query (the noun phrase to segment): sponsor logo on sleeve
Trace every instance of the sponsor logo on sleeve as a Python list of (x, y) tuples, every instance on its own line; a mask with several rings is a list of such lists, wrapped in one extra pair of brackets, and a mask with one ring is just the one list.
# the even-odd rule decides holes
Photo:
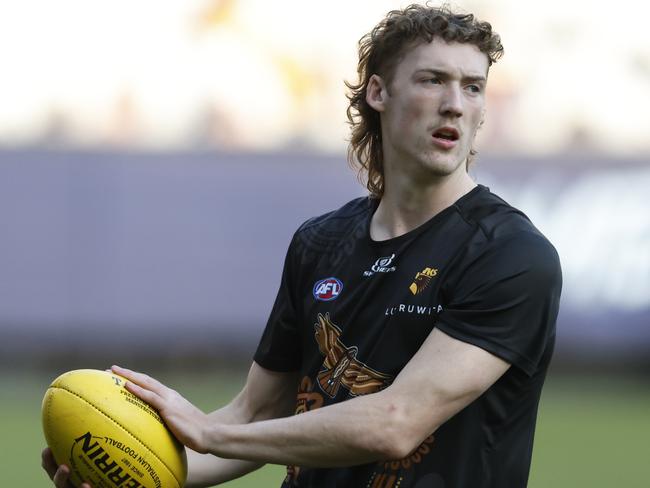
[(313, 288), (313, 295), (316, 300), (323, 301), (331, 301), (337, 299), (342, 290), (344, 284), (338, 279), (334, 277), (329, 277), (316, 282)]

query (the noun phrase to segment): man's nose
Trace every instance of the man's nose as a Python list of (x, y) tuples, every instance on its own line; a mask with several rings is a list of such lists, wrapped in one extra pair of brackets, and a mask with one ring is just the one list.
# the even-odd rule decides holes
[(440, 108), (440, 113), (445, 116), (458, 118), (463, 115), (462, 96), (460, 87), (453, 84), (448, 84), (444, 93)]

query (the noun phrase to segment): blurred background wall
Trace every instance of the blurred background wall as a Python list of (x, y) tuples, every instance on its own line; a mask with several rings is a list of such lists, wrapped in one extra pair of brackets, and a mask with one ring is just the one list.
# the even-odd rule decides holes
[[(295, 227), (308, 218), (364, 193), (342, 156), (287, 152), (264, 153), (203, 151), (143, 152), (20, 149), (0, 151), (0, 219), (3, 237), (0, 241), (0, 311), (2, 363), (48, 366), (52, 361), (128, 359), (212, 361), (250, 357), (274, 299), (287, 246)], [(557, 364), (576, 367), (603, 366), (641, 371), (650, 362), (650, 225), (647, 189), (650, 185), (650, 167), (642, 161), (596, 157), (550, 156), (533, 158), (504, 156), (484, 156), (472, 171), (477, 179), (526, 212), (558, 248), (564, 269), (564, 293), (558, 325)]]

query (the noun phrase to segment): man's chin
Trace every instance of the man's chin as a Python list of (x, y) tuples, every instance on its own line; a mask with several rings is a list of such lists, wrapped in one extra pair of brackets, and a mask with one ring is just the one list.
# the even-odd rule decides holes
[(466, 162), (466, 158), (459, 159), (456, 155), (448, 155), (448, 157), (436, 157), (429, 160), (424, 165), (428, 172), (434, 176), (441, 177), (447, 177), (465, 169)]

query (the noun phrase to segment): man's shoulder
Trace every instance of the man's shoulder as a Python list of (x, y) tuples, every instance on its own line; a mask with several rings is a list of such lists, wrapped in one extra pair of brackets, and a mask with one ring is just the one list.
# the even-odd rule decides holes
[(311, 218), (305, 221), (297, 230), (297, 234), (322, 231), (335, 231), (348, 228), (351, 225), (355, 225), (366, 220), (373, 207), (372, 201), (367, 197), (359, 197), (348, 202), (337, 209)]
[(492, 192), (487, 187), (479, 185), (478, 190), (456, 204), (457, 209), (464, 220), (479, 231), (488, 241), (500, 239), (517, 234), (530, 233), (545, 238), (524, 212), (513, 206), (499, 196)]
[(318, 248), (323, 251), (327, 248), (338, 245), (347, 240), (362, 237), (366, 232), (370, 216), (377, 204), (368, 197), (359, 197), (348, 202), (337, 209), (311, 218), (306, 221), (296, 230), (295, 237), (298, 242), (311, 248)]
[(558, 272), (560, 268), (558, 252), (553, 245), (522, 211), (514, 207), (485, 187), (481, 187), (472, 198), (459, 202), (458, 209), (461, 216), (475, 230), (474, 237), (467, 241), (466, 256), (469, 262), (473, 262), (478, 256), (507, 263), (512, 266), (530, 267), (534, 262)]

